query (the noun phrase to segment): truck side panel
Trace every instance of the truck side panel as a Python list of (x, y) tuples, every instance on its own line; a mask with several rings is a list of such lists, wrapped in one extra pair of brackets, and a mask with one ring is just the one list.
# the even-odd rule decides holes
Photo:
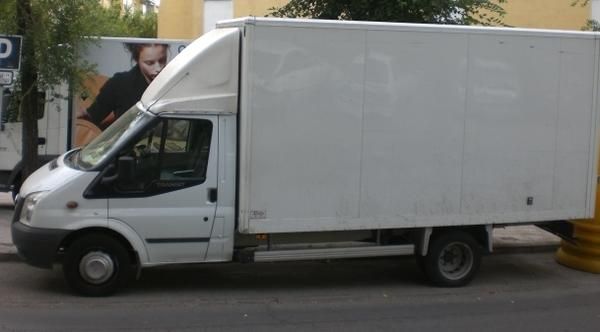
[(391, 30), (320, 27), (307, 27), (247, 25), (243, 45), (242, 96), (239, 144), (249, 152), (241, 155), (239, 228), (242, 233), (264, 233), (494, 224), (582, 218), (592, 216), (591, 198), (594, 194), (597, 114), (594, 88), (597, 79), (596, 42), (593, 36), (504, 30), (491, 33), (484, 29), (456, 30), (439, 27), (395, 29)]
[[(248, 183), (240, 181), (240, 192), (248, 194), (250, 210), (246, 214), (247, 218), (265, 221), (288, 217), (299, 218), (311, 223), (325, 217), (355, 218), (359, 216), (360, 163), (361, 159), (362, 124), (365, 36), (365, 31), (328, 30), (316, 32), (310, 29), (283, 28), (275, 29), (255, 27), (256, 32), (248, 32), (253, 40), (248, 68), (250, 72), (247, 108), (242, 107), (240, 113), (246, 126), (241, 127), (241, 143), (248, 151), (248, 159), (241, 159), (241, 179), (249, 179)], [(336, 45), (315, 51), (323, 45)]]

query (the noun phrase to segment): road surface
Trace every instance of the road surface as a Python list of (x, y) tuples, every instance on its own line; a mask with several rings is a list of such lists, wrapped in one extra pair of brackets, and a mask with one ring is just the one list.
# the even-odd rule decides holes
[(497, 254), (485, 257), (480, 273), (469, 287), (451, 289), (431, 287), (425, 284), (415, 263), (410, 257), (326, 262), (293, 262), (287, 263), (206, 265), (152, 269), (144, 272), (141, 279), (113, 297), (103, 298), (86, 298), (72, 295), (64, 283), (60, 269), (54, 271), (37, 269), (18, 262), (0, 262), (0, 331), (11, 331), (282, 331), (476, 331), (597, 331), (600, 326), (600, 276), (568, 269), (555, 263), (552, 252), (521, 254)]

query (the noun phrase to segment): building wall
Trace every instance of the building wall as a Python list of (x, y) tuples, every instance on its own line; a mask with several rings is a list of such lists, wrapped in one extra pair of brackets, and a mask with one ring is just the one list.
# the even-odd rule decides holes
[[(265, 16), (271, 7), (279, 7), (285, 4), (289, 0), (161, 0), (158, 23), (158, 38), (196, 38), (213, 28), (215, 23), (219, 20), (247, 16)], [(503, 22), (509, 26), (531, 28), (560, 29), (579, 30), (585, 25), (587, 20), (592, 17), (600, 18), (600, 0), (593, 0), (586, 6), (572, 6), (573, 0), (509, 0), (502, 5), (507, 12)], [(597, 8), (592, 16), (592, 7)]]
[(162, 38), (189, 39), (194, 39), (200, 36), (203, 32), (204, 8), (204, 0), (161, 0), (158, 17), (158, 28), (157, 37)]
[(595, 20), (600, 22), (600, 0), (590, 0), (591, 6), (591, 18)]
[(264, 16), (269, 12), (269, 8), (281, 6), (288, 2), (288, 0), (161, 0), (158, 18), (158, 38), (182, 38), (186, 39), (196, 38), (213, 28), (215, 23), (220, 20), (248, 16)]
[(286, 4), (289, 0), (234, 0), (234, 6), (233, 17), (256, 16), (264, 16), (270, 12), (270, 8), (276, 7), (280, 7)]
[(504, 19), (504, 23), (510, 26), (529, 28), (561, 29), (574, 30), (580, 30), (591, 16), (591, 5), (582, 6), (578, 5), (572, 6), (573, 0), (509, 0), (501, 6), (508, 12)]

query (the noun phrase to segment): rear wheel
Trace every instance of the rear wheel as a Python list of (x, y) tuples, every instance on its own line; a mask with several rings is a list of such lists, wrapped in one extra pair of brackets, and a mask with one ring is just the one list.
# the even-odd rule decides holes
[(466, 285), (472, 280), (478, 270), (481, 263), (482, 250), (480, 246), (470, 234), (459, 231), (452, 231), (432, 237), (427, 256), (418, 256), (419, 264), (429, 280), (435, 285), (445, 287), (457, 287)]
[(74, 241), (68, 248), (63, 261), (63, 271), (68, 284), (74, 291), (86, 296), (106, 296), (114, 293), (118, 288), (122, 286), (130, 280), (133, 274), (133, 266), (127, 249), (118, 241), (112, 237), (102, 234), (88, 234)]

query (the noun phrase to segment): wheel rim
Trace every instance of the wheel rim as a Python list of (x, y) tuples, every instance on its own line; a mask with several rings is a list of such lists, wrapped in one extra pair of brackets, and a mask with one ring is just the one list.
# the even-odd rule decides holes
[(87, 282), (93, 284), (102, 284), (111, 278), (115, 271), (115, 265), (111, 256), (103, 252), (96, 251), (86, 254), (81, 260), (79, 266), (79, 271), (82, 278)]
[(467, 244), (459, 242), (453, 242), (444, 247), (439, 256), (438, 263), (441, 274), (446, 278), (450, 280), (458, 280), (465, 277), (472, 269), (474, 260), (474, 254), (471, 248)]

